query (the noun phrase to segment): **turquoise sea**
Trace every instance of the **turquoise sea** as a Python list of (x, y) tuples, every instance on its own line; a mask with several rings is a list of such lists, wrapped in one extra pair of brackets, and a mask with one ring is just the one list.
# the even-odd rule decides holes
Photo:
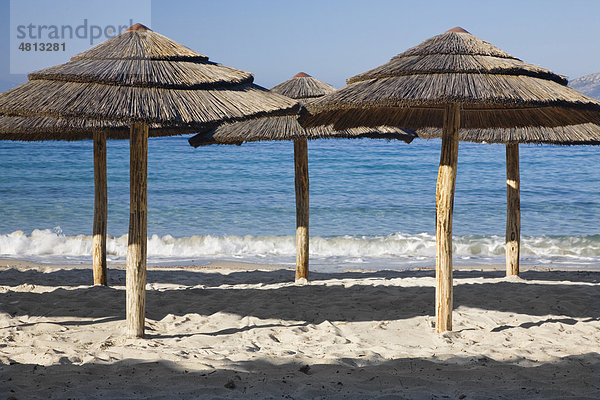
[[(295, 258), (295, 215), (293, 146), (291, 142), (252, 143), (241, 146), (211, 146), (195, 149), (188, 145), (186, 136), (150, 139), (148, 185), (148, 255), (150, 263), (185, 265), (227, 260), (293, 265)], [(413, 143), (379, 140), (331, 140), (309, 141), (311, 263), (314, 270), (403, 268), (434, 264), (435, 188), (441, 141), (416, 139)], [(0, 142), (0, 256), (55, 263), (90, 263), (93, 208), (93, 173), (92, 142)], [(522, 264), (542, 265), (551, 263), (566, 266), (600, 268), (600, 152), (598, 147), (521, 145)], [(460, 143), (454, 219), (455, 264), (503, 264), (506, 203), (505, 170), (505, 149), (503, 145)], [(125, 261), (129, 213), (129, 141), (108, 141), (109, 262)]]

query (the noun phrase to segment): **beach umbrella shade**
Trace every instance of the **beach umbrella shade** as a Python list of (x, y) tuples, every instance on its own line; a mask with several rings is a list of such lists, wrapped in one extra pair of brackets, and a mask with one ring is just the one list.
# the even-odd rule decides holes
[[(303, 126), (332, 125), (338, 130), (356, 126), (389, 125), (412, 129), (434, 128), (441, 129), (442, 145), (436, 192), (436, 326), (438, 332), (451, 330), (452, 294), (452, 215), (460, 129), (469, 132), (485, 130), (488, 135), (508, 135), (499, 140), (507, 144), (511, 172), (517, 167), (516, 143), (523, 141), (555, 143), (568, 135), (567, 143), (592, 143), (598, 140), (596, 123), (600, 122), (600, 103), (566, 86), (567, 79), (546, 69), (528, 64), (459, 28), (454, 28), (440, 35), (433, 37), (395, 57), (388, 63), (347, 80), (347, 86), (306, 106), (311, 114), (300, 121)], [(518, 192), (509, 190), (509, 199), (518, 196)], [(512, 172), (508, 178), (509, 184), (517, 178)], [(521, 140), (514, 140), (516, 134)]]
[[(336, 131), (330, 126), (319, 126), (305, 129), (298, 122), (296, 115), (264, 117), (241, 122), (224, 124), (218, 127), (205, 132), (201, 132), (189, 139), (190, 144), (195, 147), (213, 144), (241, 144), (245, 142), (283, 140), (294, 140), (294, 148), (296, 207), (296, 281), (308, 279), (309, 262), (309, 186), (307, 140), (323, 138), (376, 138), (397, 139), (410, 143), (415, 136), (414, 132), (392, 127), (380, 126), (375, 128), (359, 127)], [(336, 88), (305, 73), (300, 72), (288, 80), (273, 87), (270, 91), (298, 100), (300, 104), (306, 104), (327, 94), (334, 93)]]
[[(93, 136), (92, 132), (104, 123), (117, 123), (117, 127), (106, 131), (107, 138), (130, 138), (130, 217), (127, 259), (127, 335), (131, 337), (144, 337), (144, 323), (146, 266), (147, 143), (149, 135), (156, 136), (190, 133), (228, 121), (233, 121), (273, 114), (297, 113), (298, 104), (291, 99), (272, 93), (254, 84), (252, 74), (209, 61), (207, 57), (157, 33), (140, 24), (135, 24), (125, 32), (73, 57), (70, 62), (30, 74), (28, 82), (0, 95), (0, 114), (7, 117), (47, 117), (55, 119), (51, 124), (57, 124), (62, 128), (47, 132), (46, 139), (87, 139)], [(80, 128), (68, 130), (71, 123)]]

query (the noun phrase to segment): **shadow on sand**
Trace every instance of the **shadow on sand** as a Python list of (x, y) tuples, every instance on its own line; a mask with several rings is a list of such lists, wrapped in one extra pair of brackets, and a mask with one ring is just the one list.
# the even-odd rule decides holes
[(517, 365), (513, 362), (500, 362), (484, 357), (459, 358), (444, 361), (414, 358), (392, 360), (372, 365), (364, 365), (364, 359), (341, 359), (338, 364), (300, 365), (295, 363), (275, 364), (259, 359), (237, 364), (230, 369), (187, 370), (168, 362), (144, 362), (126, 360), (111, 364), (94, 364), (74, 365), (65, 359), (62, 363), (48, 367), (16, 363), (0, 366), (0, 397), (8, 399), (57, 399), (76, 398), (97, 399), (101, 398), (188, 399), (208, 398), (213, 399), (239, 398), (348, 399), (429, 399), (433, 398), (470, 399), (494, 399), (527, 398), (561, 399), (565, 398), (596, 399), (600, 397), (600, 355), (595, 353), (563, 358), (555, 362), (529, 367)]
[[(190, 288), (179, 290), (147, 290), (146, 317), (159, 321), (169, 314), (181, 316), (190, 313), (206, 315), (222, 312), (265, 319), (273, 318), (318, 324), (324, 321), (361, 321), (405, 319), (425, 315), (432, 315), (434, 310), (434, 287), (411, 287), (362, 285), (358, 283), (351, 286), (331, 285), (286, 286), (272, 289), (252, 288)], [(540, 316), (550, 315), (574, 318), (600, 318), (600, 286), (586, 283), (548, 284), (514, 281), (484, 282), (474, 284), (456, 284), (454, 292), (454, 308), (462, 306)], [(22, 315), (56, 317), (125, 318), (125, 290), (96, 286), (68, 289), (61, 288), (43, 293), (10, 291), (0, 294), (1, 310), (15, 316)], [(272, 275), (279, 280), (280, 271), (248, 273), (248, 277)], [(396, 276), (409, 277), (420, 276), (430, 271), (397, 272)], [(524, 291), (533, 302), (523, 302), (523, 295), (515, 296), (515, 291)], [(353, 277), (355, 273), (333, 275), (343, 278)], [(469, 272), (468, 276), (478, 276), (482, 272)], [(190, 273), (197, 279), (202, 273)], [(230, 279), (241, 281), (239, 276)], [(323, 301), (327, 301), (327, 307), (323, 307)]]
[[(211, 287), (243, 283), (248, 284), (272, 284), (293, 282), (295, 271), (288, 269), (283, 269), (268, 271), (256, 270), (232, 272), (227, 274), (197, 270), (191, 270), (173, 269), (173, 271), (157, 270), (147, 270), (147, 283), (179, 284), (190, 286), (200, 285)], [(14, 286), (22, 284), (28, 284), (48, 286), (85, 286), (93, 284), (92, 271), (88, 267), (79, 269), (66, 269), (49, 272), (42, 272), (34, 269), (26, 270), (10, 269), (0, 270), (0, 284)], [(311, 281), (338, 279), (357, 279), (380, 278), (386, 279), (405, 278), (436, 277), (433, 269), (412, 270), (396, 271), (391, 270), (356, 272), (326, 273), (310, 272)], [(530, 270), (521, 272), (520, 277), (525, 280), (585, 282), (590, 283), (600, 283), (600, 271), (538, 271)], [(454, 279), (484, 278), (488, 279), (505, 277), (505, 271), (475, 270), (456, 270), (453, 274)], [(108, 268), (108, 286), (116, 286), (125, 285), (126, 274), (124, 270)]]
[[(73, 364), (66, 358), (56, 365), (44, 366), (14, 363), (0, 366), (0, 398), (13, 399), (118, 398), (184, 399), (211, 398), (379, 399), (482, 398), (571, 398), (600, 399), (600, 356), (597, 352), (563, 358), (551, 363), (534, 366), (517, 365), (519, 360), (500, 362), (484, 357), (457, 358), (443, 361), (432, 359), (410, 358), (371, 363), (359, 357), (338, 359), (336, 364), (316, 364), (308, 367), (291, 362), (275, 365), (261, 358), (235, 364), (227, 369), (212, 369), (204, 364), (196, 364), (207, 370), (194, 372), (194, 358), (189, 360), (190, 371), (169, 362), (144, 362), (130, 360), (108, 363)], [(290, 271), (235, 272), (228, 275), (176, 270), (172, 275), (163, 271), (150, 271), (148, 281), (201, 284), (206, 287), (147, 291), (147, 317), (158, 321), (169, 315), (228, 313), (259, 318), (298, 321), (297, 326), (332, 321), (362, 321), (395, 320), (433, 314), (434, 287), (375, 286), (357, 281), (352, 286), (334, 285), (285, 286), (274, 289), (218, 287), (230, 283), (250, 282), (261, 283), (288, 282)], [(524, 278), (543, 282), (500, 281), (465, 284), (460, 282), (455, 286), (454, 305), (545, 317), (541, 321), (524, 323), (518, 326), (525, 329), (545, 324), (575, 324), (575, 318), (600, 319), (600, 286), (588, 284), (598, 279), (598, 273), (567, 273), (556, 279), (551, 279), (553, 272), (532, 272), (524, 273)], [(98, 318), (96, 321), (60, 321), (65, 325), (84, 325), (125, 319), (125, 293), (123, 289), (84, 286), (41, 293), (10, 291), (0, 294), (0, 311), (15, 316)], [(383, 271), (371, 273), (312, 274), (313, 281), (324, 279), (433, 277), (433, 271)], [(0, 270), (0, 281), (22, 284), (43, 284), (48, 274), (31, 271)], [(215, 336), (226, 336), (250, 329), (277, 326), (266, 320), (263, 324), (196, 334)], [(457, 271), (455, 278), (499, 278), (503, 272), (487, 271)], [(65, 271), (64, 280), (73, 281), (73, 271)], [(60, 280), (63, 271), (56, 271), (51, 279)], [(534, 301), (528, 302), (517, 292), (523, 292)], [(79, 269), (82, 282), (89, 271)], [(493, 329), (497, 332), (513, 327), (505, 325)]]

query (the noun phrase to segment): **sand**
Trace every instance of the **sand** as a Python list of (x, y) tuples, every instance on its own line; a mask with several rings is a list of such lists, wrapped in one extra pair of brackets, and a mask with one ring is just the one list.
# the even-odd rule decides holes
[(165, 399), (276, 398), (310, 399), (483, 398), (600, 398), (600, 272), (530, 268), (515, 279), (504, 278), (502, 268), (455, 270), (454, 331), (440, 336), (434, 332), (434, 272), (430, 269), (405, 271), (349, 272), (332, 274), (312, 273), (308, 286), (293, 283), (294, 272), (283, 268), (220, 262), (197, 268), (149, 268), (147, 291), (147, 339), (124, 339), (125, 273), (122, 266), (110, 266), (108, 287), (91, 286), (90, 266), (46, 266), (0, 259), (0, 398), (12, 399), (147, 398)]

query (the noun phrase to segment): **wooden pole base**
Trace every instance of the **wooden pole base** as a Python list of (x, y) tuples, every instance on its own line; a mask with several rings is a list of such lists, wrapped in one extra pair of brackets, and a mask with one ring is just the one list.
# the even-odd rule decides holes
[(127, 304), (126, 311), (126, 332), (128, 338), (144, 338), (145, 309), (146, 261), (147, 239), (147, 160), (148, 138), (148, 125), (141, 123), (132, 123), (130, 130), (130, 212), (126, 277), (126, 300)]
[(303, 279), (308, 279), (309, 267), (309, 185), (308, 164), (307, 139), (295, 139), (294, 144), (295, 176), (296, 208), (296, 220), (297, 224), (296, 239), (296, 248), (297, 252), (296, 259), (296, 272), (295, 277), (296, 281)]
[(452, 224), (454, 195), (456, 179), (458, 150), (458, 132), (460, 124), (460, 104), (448, 104), (445, 109), (442, 141), (440, 162), (436, 190), (436, 324), (436, 328), (438, 333), (452, 330), (453, 285), (452, 276)]
[(93, 132), (94, 154), (94, 171), (95, 193), (94, 212), (93, 235), (92, 245), (93, 267), (93, 277), (94, 285), (107, 285), (106, 241), (107, 227), (107, 175), (106, 152), (106, 133), (102, 132)]
[(519, 164), (519, 152), (518, 143), (508, 143), (506, 147), (507, 190), (507, 212), (506, 235), (506, 276), (519, 275), (520, 239), (520, 187)]

